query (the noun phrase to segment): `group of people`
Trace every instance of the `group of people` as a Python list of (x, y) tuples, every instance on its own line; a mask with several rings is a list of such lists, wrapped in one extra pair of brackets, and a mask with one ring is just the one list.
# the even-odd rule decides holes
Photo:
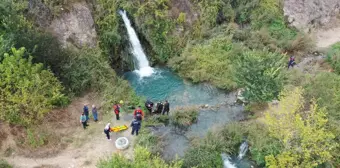
[(160, 102), (157, 103), (154, 110), (154, 103), (148, 99), (145, 103), (145, 106), (151, 115), (152, 113), (161, 114), (161, 112), (164, 116), (165, 112), (168, 116), (170, 109), (170, 105), (168, 101), (166, 99), (164, 103)]
[[(145, 104), (145, 106), (151, 115), (153, 113), (158, 113), (159, 115), (161, 112), (164, 116), (165, 112), (168, 116), (170, 109), (170, 105), (168, 101), (166, 99), (164, 103), (160, 102), (157, 103), (155, 109), (153, 109), (154, 105), (153, 101), (147, 100)], [(141, 106), (138, 106), (134, 111), (133, 116), (134, 118), (130, 125), (132, 127), (132, 131), (131, 134), (134, 135), (135, 133), (137, 136), (141, 127), (141, 123), (144, 117), (144, 113), (141, 108)], [(84, 129), (88, 126), (88, 120), (90, 119), (89, 114), (89, 109), (88, 104), (84, 104), (83, 111), (83, 112), (80, 118), (80, 122), (81, 122)], [(116, 120), (120, 120), (120, 116), (119, 115), (121, 111), (121, 106), (118, 102), (113, 105), (113, 110), (116, 117)], [(109, 123), (105, 126), (104, 130), (104, 134), (105, 133), (108, 140), (111, 140), (110, 135), (111, 130), (110, 123)], [(98, 120), (98, 113), (97, 109), (95, 105), (92, 105), (92, 115), (95, 122), (99, 121)]]
[[(89, 115), (89, 111), (88, 104), (84, 104), (82, 115), (80, 117), (80, 122), (81, 122), (84, 129), (87, 129), (85, 128), (90, 125), (88, 125), (88, 120), (90, 119)], [(97, 109), (95, 105), (92, 105), (92, 115), (95, 122), (99, 121), (98, 120), (98, 113)]]

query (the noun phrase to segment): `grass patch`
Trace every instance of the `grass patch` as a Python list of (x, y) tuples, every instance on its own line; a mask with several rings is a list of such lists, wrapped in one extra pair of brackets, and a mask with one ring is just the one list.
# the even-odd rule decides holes
[(198, 113), (198, 109), (193, 107), (188, 107), (184, 108), (179, 108), (175, 109), (171, 116), (171, 123), (177, 128), (182, 129), (186, 129), (191, 125), (197, 121), (199, 112)]
[(166, 127), (168, 125), (170, 121), (170, 117), (167, 115), (153, 115), (149, 117), (148, 117), (144, 123), (143, 123), (145, 127), (156, 126), (163, 125), (163, 123)]

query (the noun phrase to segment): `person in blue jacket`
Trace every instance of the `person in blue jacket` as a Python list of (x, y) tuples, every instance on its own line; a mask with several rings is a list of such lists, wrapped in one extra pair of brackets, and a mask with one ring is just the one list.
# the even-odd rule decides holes
[(86, 118), (86, 121), (90, 120), (89, 119), (89, 109), (87, 104), (84, 104), (83, 111), (84, 114)]
[(137, 136), (138, 136), (138, 133), (141, 126), (141, 122), (139, 121), (140, 120), (134, 119), (131, 124), (132, 129), (132, 133), (130, 134), (134, 135), (135, 131)]

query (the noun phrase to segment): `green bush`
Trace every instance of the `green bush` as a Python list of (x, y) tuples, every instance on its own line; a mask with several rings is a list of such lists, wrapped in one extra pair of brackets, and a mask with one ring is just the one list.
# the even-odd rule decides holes
[(139, 133), (139, 135), (136, 140), (135, 143), (137, 146), (140, 146), (148, 149), (152, 154), (156, 154), (161, 152), (161, 143), (160, 138), (153, 134), (152, 133), (147, 127), (145, 127), (143, 123), (142, 126), (142, 127)]
[(151, 126), (155, 126), (165, 124), (163, 125), (168, 125), (170, 121), (170, 117), (167, 115), (153, 115), (149, 117), (148, 117), (145, 122), (142, 123), (147, 127)]
[(183, 163), (183, 168), (190, 168), (194, 167), (201, 168), (211, 167), (218, 168), (223, 168), (223, 162), (221, 157), (221, 153), (217, 151), (214, 149), (204, 146), (197, 146), (199, 147), (195, 147), (188, 149), (188, 150), (185, 154), (184, 160)]
[(324, 72), (324, 73), (317, 74), (313, 80), (307, 84), (305, 86), (306, 91), (305, 92), (305, 96), (309, 99), (315, 98), (317, 102), (318, 105), (327, 109), (328, 114), (331, 119), (340, 120), (340, 115), (338, 111), (340, 108), (340, 99), (339, 95), (340, 91), (340, 76), (335, 74), (331, 73)]
[(13, 168), (13, 166), (11, 166), (11, 165), (7, 163), (8, 162), (2, 159), (0, 159), (0, 168)]
[(70, 55), (68, 61), (62, 68), (63, 72), (61, 76), (62, 76), (62, 80), (69, 90), (70, 92), (79, 94), (87, 91), (90, 89), (97, 91), (103, 95), (103, 100), (107, 101), (103, 104), (108, 108), (115, 102), (119, 102), (121, 100), (129, 101), (130, 105), (135, 105), (139, 103), (140, 98), (137, 98), (133, 91), (129, 86), (128, 82), (122, 79), (116, 75), (115, 71), (111, 68), (109, 63), (108, 58), (103, 55), (100, 49), (96, 48), (84, 48), (80, 51), (70, 51)]
[(233, 64), (234, 57), (237, 57), (241, 51), (241, 47), (233, 44), (230, 38), (223, 33), (214, 37), (206, 42), (193, 45), (188, 45), (183, 53), (180, 57), (175, 57), (169, 61), (169, 65), (182, 76), (190, 79), (194, 82), (209, 82), (221, 88), (229, 90), (236, 88), (236, 84), (234, 80), (234, 62)]
[(263, 51), (247, 51), (243, 52), (241, 58), (240, 56), (236, 62), (236, 79), (239, 85), (240, 86), (246, 88), (242, 95), (248, 100), (256, 102), (262, 102), (269, 101), (276, 98), (279, 94), (283, 87), (284, 83), (284, 76), (283, 69), (285, 66), (284, 57), (280, 54), (276, 53), (272, 53), (265, 50)]
[(252, 122), (247, 125), (246, 124), (247, 136), (247, 140), (249, 143), (251, 147), (249, 148), (250, 156), (251, 160), (255, 161), (257, 165), (261, 167), (265, 167), (265, 156), (267, 156), (271, 154), (275, 155), (279, 153), (282, 149), (282, 146), (278, 140), (273, 138), (269, 136), (269, 132), (267, 128), (262, 124), (260, 123)]
[(251, 160), (255, 161), (257, 165), (262, 167), (265, 166), (265, 156), (272, 154), (277, 154), (281, 151), (282, 147), (278, 140), (273, 138), (269, 136), (269, 131), (263, 124), (252, 121), (241, 123), (231, 123), (217, 129), (207, 134), (204, 139), (192, 144), (194, 145), (189, 148), (187, 152), (185, 153), (183, 165), (185, 167), (222, 167), (221, 153), (226, 153), (230, 155), (237, 155), (239, 151), (239, 148), (243, 141), (246, 140), (250, 146), (248, 154)]
[(335, 44), (331, 46), (331, 47), (327, 53), (327, 60), (330, 64), (335, 72), (336, 73), (340, 75), (340, 42), (339, 42)]
[[(318, 105), (321, 107), (326, 109), (328, 114), (327, 116), (329, 121), (328, 125), (329, 129), (335, 136), (335, 141), (339, 142), (340, 138), (340, 127), (338, 123), (340, 122), (340, 116), (339, 112), (340, 104), (340, 99), (339, 95), (340, 89), (340, 76), (336, 74), (332, 73), (322, 72), (324, 73), (317, 74), (313, 80), (305, 85), (305, 96), (307, 100), (309, 99), (315, 98)], [(331, 163), (334, 165), (340, 165), (340, 155), (338, 151), (340, 150), (339, 144), (336, 149), (332, 153), (333, 158)]]
[(158, 156), (156, 155), (152, 155), (148, 150), (148, 149), (138, 146), (134, 149), (134, 159), (135, 160), (131, 161), (118, 154), (114, 154), (110, 159), (98, 161), (100, 162), (97, 165), (98, 168), (181, 168), (182, 164), (182, 161), (174, 161), (170, 163), (167, 163)]
[(17, 50), (13, 47), (11, 54), (5, 54), (3, 61), (0, 64), (0, 99), (1, 107), (0, 118), (14, 124), (28, 125), (36, 123), (40, 119), (55, 106), (65, 105), (68, 103), (68, 99), (62, 94), (63, 88), (61, 84), (53, 74), (48, 70), (44, 70), (42, 64), (32, 64), (32, 56), (27, 59), (22, 58), (25, 52), (24, 47)]
[(187, 128), (195, 122), (197, 121), (198, 117), (198, 109), (196, 108), (177, 108), (179, 109), (175, 109), (174, 113), (173, 111), (171, 117), (171, 122), (174, 126), (179, 128), (181, 129), (185, 129)]

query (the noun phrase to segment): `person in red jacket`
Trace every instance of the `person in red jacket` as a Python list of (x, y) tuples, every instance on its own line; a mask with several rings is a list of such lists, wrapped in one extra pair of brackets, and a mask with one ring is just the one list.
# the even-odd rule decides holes
[(141, 121), (144, 116), (143, 110), (142, 112), (140, 105), (139, 107), (138, 105), (138, 107), (134, 112), (134, 118), (138, 120), (139, 121)]
[(115, 103), (115, 105), (113, 107), (116, 117), (117, 121), (118, 120), (120, 119), (119, 115), (120, 111), (120, 105), (117, 103)]

